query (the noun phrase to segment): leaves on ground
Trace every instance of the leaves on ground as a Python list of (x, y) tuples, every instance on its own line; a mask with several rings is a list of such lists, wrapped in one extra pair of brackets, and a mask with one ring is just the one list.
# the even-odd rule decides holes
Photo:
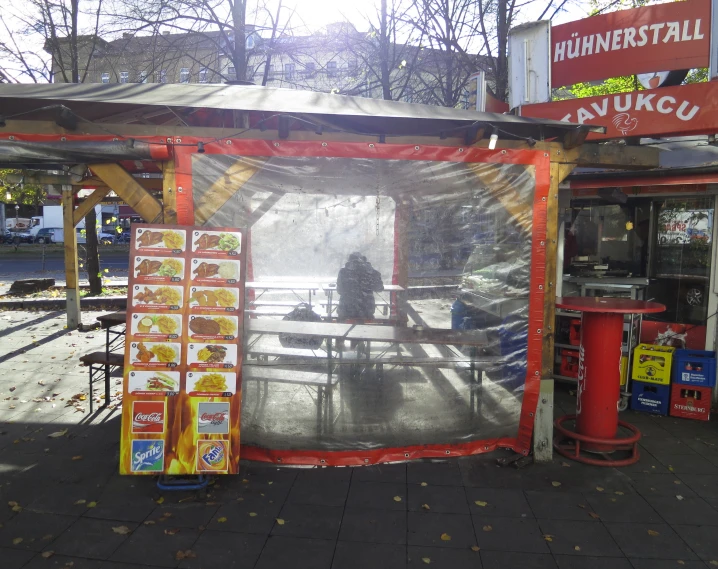
[(178, 550), (175, 555), (175, 559), (179, 561), (180, 560), (182, 560), (190, 558), (195, 558), (197, 557), (195, 553), (191, 550), (187, 550), (183, 551), (182, 550)]
[(84, 499), (80, 499), (75, 502), (74, 501), (74, 505), (81, 505), (86, 503), (86, 500)]
[(427, 504), (422, 504), (422, 509), (429, 510), (430, 510), (430, 506)]
[(50, 550), (51, 551), (46, 551), (41, 554), (41, 558), (42, 557), (46, 559), (51, 557), (54, 555), (54, 551)]
[(471, 550), (475, 552), (481, 551), (480, 550), (480, 548), (478, 546), (474, 545), (475, 546), (471, 546)]
[(283, 525), (285, 524), (285, 520), (281, 518), (277, 518), (276, 521), (278, 525)]
[(16, 505), (12, 507), (12, 511), (15, 512), (21, 512), (23, 508), (19, 505)]
[(478, 500), (474, 502), (477, 506), (484, 507), (485, 507), (489, 504), (487, 502)]
[(402, 500), (403, 499), (399, 496), (394, 496), (393, 499), (395, 502), (401, 502)]
[(585, 509), (587, 507), (586, 504), (578, 504), (577, 506), (580, 508)]
[(257, 515), (257, 513), (253, 512), (249, 512), (249, 516), (252, 517), (256, 517)]
[(217, 523), (225, 523), (227, 520), (227, 518), (225, 517), (221, 517), (217, 519)]
[(115, 526), (111, 528), (113, 532), (121, 535), (125, 535), (129, 534), (131, 530), (126, 526), (122, 525), (123, 526)]
[(151, 520), (147, 520), (143, 522), (143, 525), (155, 525), (156, 523), (155, 521)]
[(87, 505), (88, 508), (93, 508), (97, 506), (97, 502), (93, 501), (91, 503), (90, 501)]
[(424, 482), (420, 482), (422, 483), (420, 484), (423, 488), (424, 487), (428, 486), (428, 483)]
[(422, 562), (426, 564), (430, 564), (431, 563), (431, 559), (427, 557), (423, 557), (422, 560)]
[(598, 486), (594, 489), (599, 492), (602, 492), (606, 489), (602, 488), (604, 487)]
[(680, 485), (681, 483), (681, 481), (679, 480), (674, 480), (673, 483), (677, 485)]
[(681, 501), (685, 498), (681, 495), (676, 495), (677, 500)]
[(593, 518), (594, 519), (600, 519), (600, 516), (594, 512), (589, 512), (589, 516)]
[(561, 465), (563, 467), (568, 467), (572, 466), (570, 464), (566, 462), (562, 462)]
[(48, 435), (48, 438), (58, 438), (63, 436), (67, 434), (68, 433), (68, 429), (62, 429), (64, 430), (54, 432)]
[(157, 505), (158, 504), (161, 504), (165, 502), (164, 497), (160, 497), (160, 498), (156, 500)]
[(544, 534), (546, 535), (543, 535), (544, 540), (548, 542), (552, 542), (554, 536), (549, 534)]
[(614, 493), (617, 495), (621, 496), (624, 495), (624, 492), (620, 491), (615, 491)]
[(444, 534), (441, 534), (440, 539), (443, 541), (451, 541), (451, 539), (452, 539), (450, 535), (446, 533), (442, 533)]
[(654, 530), (649, 530), (647, 531), (648, 535), (653, 536), (658, 536), (659, 534), (660, 533)]
[(581, 550), (580, 546), (576, 545), (575, 547), (574, 545), (574, 550), (577, 551), (581, 551)]
[(179, 528), (168, 528), (170, 529), (165, 529), (164, 532), (165, 535), (173, 535), (177, 534), (180, 530)]
[(559, 487), (563, 484), (560, 482), (556, 481), (552, 481), (551, 483), (553, 487)]
[(71, 460), (73, 461), (82, 460), (83, 458), (83, 456), (81, 455), (75, 455), (77, 456), (73, 456)]
[(493, 529), (491, 525), (484, 525), (482, 529), (484, 530), (482, 531), (489, 532), (493, 530)]
[(14, 538), (12, 542), (14, 544), (12, 545), (17, 545), (22, 542), (23, 542), (23, 538), (21, 537), (16, 537), (18, 538)]
[(9, 501), (8, 504), (9, 507), (13, 508), (19, 505), (18, 504), (16, 501)]

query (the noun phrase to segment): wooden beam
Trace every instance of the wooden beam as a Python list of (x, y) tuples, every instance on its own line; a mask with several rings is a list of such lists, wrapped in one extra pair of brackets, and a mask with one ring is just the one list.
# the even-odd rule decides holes
[(64, 255), (66, 279), (66, 295), (67, 329), (72, 331), (80, 326), (81, 321), (78, 268), (77, 245), (77, 238), (74, 220), (74, 198), (71, 186), (63, 186), (62, 196), (63, 216), (64, 250)]
[(597, 167), (630, 170), (652, 169), (660, 167), (659, 156), (661, 151), (653, 147), (628, 146), (622, 145), (589, 143), (574, 149), (568, 150), (555, 149), (551, 156), (551, 161), (585, 167)]
[(553, 427), (554, 417), (553, 413), (554, 401), (554, 380), (550, 379), (541, 379), (539, 398), (536, 413), (534, 429), (533, 447), (534, 461), (538, 463), (542, 463), (551, 462), (553, 457)]
[(105, 198), (109, 192), (109, 188), (103, 189), (98, 188), (91, 194), (87, 197), (84, 200), (73, 212), (73, 227), (76, 227), (81, 220), (86, 216), (88, 212), (101, 202)]
[(123, 168), (117, 164), (94, 164), (89, 166), (93, 173), (101, 179), (121, 198), (141, 216), (148, 223), (159, 223), (162, 219), (162, 204), (148, 192)]
[(545, 245), (544, 302), (543, 348), (542, 355), (542, 378), (549, 378), (553, 377), (554, 355), (555, 301), (556, 297), (556, 277), (558, 230), (558, 189), (560, 181), (560, 164), (551, 163), (550, 168), (550, 184), (547, 202), (546, 238)]
[(175, 164), (174, 160), (169, 160), (164, 163), (163, 174), (163, 220), (164, 224), (172, 225), (177, 224), (177, 214), (175, 170)]

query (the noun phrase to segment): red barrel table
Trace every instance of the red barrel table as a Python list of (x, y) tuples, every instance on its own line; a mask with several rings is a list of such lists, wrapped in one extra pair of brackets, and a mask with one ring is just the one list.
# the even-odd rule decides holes
[[(619, 420), (620, 384), (624, 314), (641, 314), (662, 312), (666, 307), (659, 303), (617, 298), (591, 297), (564, 297), (556, 299), (556, 308), (583, 312), (579, 353), (577, 405), (576, 415), (566, 415), (555, 420), (555, 428), (558, 433), (554, 440), (554, 449), (564, 456), (583, 463), (602, 466), (623, 466), (635, 463), (639, 460), (638, 442), (642, 434), (635, 426)], [(630, 451), (628, 458), (615, 459), (609, 454), (617, 451)], [(570, 430), (562, 424), (575, 420), (575, 430)], [(619, 426), (630, 432), (629, 436), (618, 436)]]

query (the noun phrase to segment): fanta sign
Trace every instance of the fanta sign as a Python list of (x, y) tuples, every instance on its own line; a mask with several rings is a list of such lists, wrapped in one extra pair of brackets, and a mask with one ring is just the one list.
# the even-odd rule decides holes
[(718, 84), (709, 82), (610, 95), (521, 106), (521, 116), (548, 119), (606, 127), (606, 135), (590, 133), (587, 139), (596, 140), (630, 137), (655, 137), (684, 134), (704, 134), (718, 131)]

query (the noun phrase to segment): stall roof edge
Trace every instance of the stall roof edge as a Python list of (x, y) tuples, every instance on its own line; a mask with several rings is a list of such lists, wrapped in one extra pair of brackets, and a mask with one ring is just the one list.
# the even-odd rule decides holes
[(404, 135), (432, 133), (438, 134), (443, 129), (461, 128), (476, 123), (485, 123), (500, 129), (502, 138), (531, 137), (537, 140), (563, 137), (579, 130), (586, 132), (603, 132), (603, 127), (568, 123), (545, 119), (534, 119), (506, 114), (485, 113), (451, 108), (298, 90), (240, 85), (212, 84), (0, 84), (1, 113), (6, 119), (21, 115), (24, 120), (39, 120), (51, 118), (49, 112), (41, 110), (45, 106), (56, 104), (64, 105), (83, 118), (92, 121), (111, 122), (106, 119), (117, 117), (117, 122), (125, 122), (134, 115), (138, 117), (150, 107), (170, 109), (206, 109), (248, 111), (305, 116), (322, 117), (337, 128), (368, 134), (377, 133)]

